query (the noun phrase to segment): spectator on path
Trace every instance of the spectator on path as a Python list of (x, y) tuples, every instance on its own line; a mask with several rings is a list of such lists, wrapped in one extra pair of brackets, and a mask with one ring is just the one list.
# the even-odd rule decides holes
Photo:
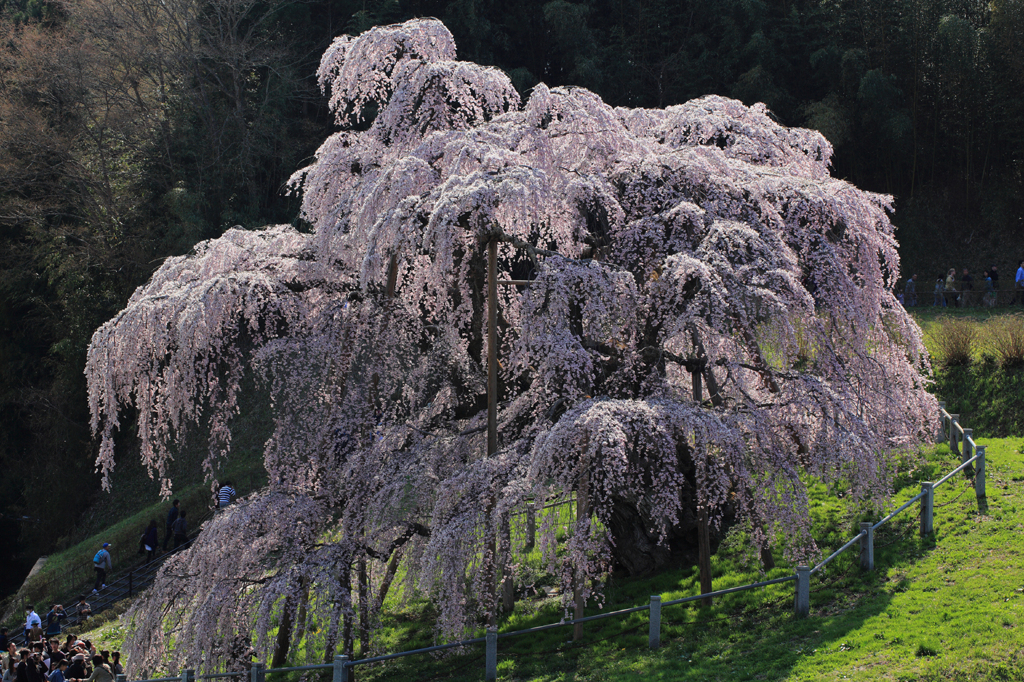
[[(85, 595), (81, 595), (78, 597), (77, 610), (78, 622), (83, 623), (92, 615), (91, 606), (86, 600)], [(69, 635), (67, 644), (70, 646), (74, 641), (74, 637)]]
[(16, 682), (41, 682), (38, 670), (30, 650), (24, 648), (19, 651), (20, 661), (16, 667)]
[(154, 518), (150, 523), (143, 535), (143, 547), (147, 553), (146, 563), (148, 563), (155, 559), (158, 546), (158, 531), (157, 522)]
[[(93, 655), (92, 660), (94, 668), (92, 674), (87, 678), (85, 682), (114, 682), (113, 674), (110, 669), (103, 661), (102, 655)], [(77, 679), (73, 678), (68, 682), (82, 682), (81, 678)]]
[(93, 590), (93, 594), (98, 593), (100, 589), (106, 588), (105, 580), (108, 571), (112, 569), (112, 563), (109, 551), (110, 543), (103, 543), (101, 549), (94, 555), (93, 559), (94, 569), (97, 575), (95, 584)]
[(85, 677), (86, 675), (84, 660), (85, 660), (84, 654), (79, 653), (74, 655), (65, 673), (65, 679), (79, 679)]
[(917, 305), (916, 290), (916, 283), (917, 275), (915, 274), (910, 277), (906, 283), (904, 291), (904, 304), (908, 307), (913, 307)]
[(121, 655), (119, 651), (114, 651), (111, 655), (112, 662), (111, 665), (111, 670), (115, 676), (124, 674), (124, 669), (120, 662)]
[(994, 287), (998, 289), (998, 281), (999, 277), (998, 275), (997, 266), (993, 264), (990, 266), (989, 275), (993, 282)]
[(1024, 304), (1024, 260), (1019, 260), (1018, 267), (1015, 278), (1015, 287), (1017, 291), (1017, 304)]
[(60, 660), (49, 675), (48, 678), (49, 682), (65, 682), (65, 672), (70, 664), (65, 660)]
[(941, 274), (936, 280), (934, 288), (934, 294), (933, 307), (945, 307), (946, 304), (943, 292), (944, 290), (944, 283)]
[(33, 606), (26, 606), (26, 613), (25, 632), (26, 642), (30, 641), (30, 632), (33, 627), (37, 626), (41, 626), (41, 619), (35, 611)]
[(220, 488), (217, 494), (217, 508), (222, 510), (230, 505), (236, 493), (230, 481), (226, 481)]
[(0, 650), (6, 651), (8, 647), (9, 639), (9, 629), (6, 627), (2, 627), (0, 630)]
[(166, 520), (166, 530), (165, 539), (163, 545), (163, 549), (166, 551), (173, 534), (172, 530), (172, 526), (179, 516), (180, 510), (180, 500), (175, 499), (172, 504), (171, 508), (168, 512)]
[(188, 528), (186, 518), (186, 512), (182, 510), (173, 525), (172, 529), (174, 540), (174, 549), (175, 549), (186, 541)]
[(967, 268), (964, 268), (961, 278), (961, 307), (970, 307), (973, 302), (973, 279)]
[(983, 296), (983, 304), (987, 307), (994, 307), (996, 304), (996, 294), (994, 286), (994, 281), (992, 277), (992, 272), (990, 271), (987, 275), (984, 281), (985, 292)]
[(48, 638), (57, 635), (61, 634), (61, 622), (66, 619), (66, 615), (63, 606), (59, 604), (53, 604), (46, 616), (46, 627), (45, 634)]
[(946, 305), (953, 308), (956, 304), (956, 273), (955, 268), (950, 268), (946, 276), (944, 289), (946, 300)]

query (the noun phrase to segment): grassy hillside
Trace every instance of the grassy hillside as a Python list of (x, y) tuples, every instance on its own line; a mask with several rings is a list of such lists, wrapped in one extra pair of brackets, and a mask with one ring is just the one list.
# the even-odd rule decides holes
[[(937, 491), (934, 537), (919, 538), (916, 505), (880, 530), (876, 540), (876, 571), (867, 574), (858, 568), (856, 553), (844, 554), (812, 580), (811, 617), (799, 620), (793, 615), (791, 583), (722, 597), (711, 608), (670, 606), (663, 610), (662, 649), (648, 651), (646, 613), (587, 624), (584, 642), (571, 644), (569, 627), (499, 642), (499, 679), (523, 682), (670, 680), (1014, 680), (1024, 678), (1024, 502), (1019, 493), (1024, 477), (1024, 439), (981, 440), (988, 448), (988, 498), (980, 509), (968, 481), (958, 477)], [(423, 680), (477, 681), (483, 677), (483, 650), (479, 646), (464, 655), (437, 659), (423, 655), (358, 671), (360, 681)], [(396, 594), (387, 619), (375, 636), (382, 653), (409, 649), (432, 644), (430, 606), (414, 598), (403, 603)], [(645, 603), (653, 593), (666, 600), (698, 592), (698, 578), (693, 569), (682, 569), (647, 580), (616, 580), (608, 592), (607, 610)], [(819, 488), (815, 489), (815, 533), (823, 552), (842, 543), (866, 514)], [(762, 579), (741, 528), (733, 530), (713, 561), (716, 589)], [(958, 463), (943, 445), (907, 459), (900, 473), (894, 505), (918, 492), (920, 480), (935, 480)], [(500, 629), (508, 631), (556, 621), (562, 616), (555, 598), (522, 601)], [(108, 622), (88, 635), (108, 648), (119, 648), (125, 634), (123, 624)], [(769, 576), (787, 575), (792, 567), (780, 564)]]

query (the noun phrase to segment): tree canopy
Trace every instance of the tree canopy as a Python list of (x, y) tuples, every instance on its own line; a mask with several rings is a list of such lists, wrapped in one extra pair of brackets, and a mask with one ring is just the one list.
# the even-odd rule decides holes
[[(211, 425), (209, 468), (230, 454), (230, 424), (245, 373), (256, 371), (275, 400), (275, 429), (263, 455), (271, 486), (212, 519), (191, 549), (170, 562), (134, 610), (128, 657), (142, 671), (163, 663), (214, 670), (253, 653), (266, 658), (282, 643), (267, 636), (274, 624), (304, 632), (311, 659), (351, 646), (353, 622), (371, 623), (402, 559), (408, 583), (431, 597), (437, 608), (439, 633), (452, 637), (499, 610), (494, 584), (514, 579), (517, 548), (500, 531), (527, 499), (585, 495), (590, 505), (563, 540), (551, 523), (542, 532), (545, 557), (568, 591), (579, 580), (593, 599), (614, 563), (638, 573), (659, 567), (665, 547), (704, 510), (716, 525), (734, 514), (753, 521), (755, 543), (771, 544), (782, 531), (796, 555), (810, 551), (803, 472), (841, 483), (856, 497), (877, 500), (886, 496), (891, 452), (924, 438), (936, 404), (923, 385), (927, 362), (918, 329), (890, 292), (900, 268), (886, 196), (865, 192), (828, 174), (832, 147), (818, 132), (780, 126), (762, 106), (711, 96), (663, 109), (615, 108), (585, 88), (535, 86), (524, 102), (503, 71), (457, 60), (452, 34), (437, 20), (414, 20), (335, 39), (317, 71), (341, 130), (322, 143), (313, 164), (292, 176), (311, 233), (284, 225), (253, 231), (235, 229), (167, 262), (92, 339), (87, 365), (92, 425), (102, 442), (98, 464), (107, 475), (114, 466), (114, 438), (127, 405), (137, 417), (146, 465), (164, 479), (171, 442), (205, 418)], [(499, 442), (490, 452), (485, 439), (489, 318), (497, 322)], [(488, 252), (493, 249), (499, 288), (497, 309), (488, 310)]]

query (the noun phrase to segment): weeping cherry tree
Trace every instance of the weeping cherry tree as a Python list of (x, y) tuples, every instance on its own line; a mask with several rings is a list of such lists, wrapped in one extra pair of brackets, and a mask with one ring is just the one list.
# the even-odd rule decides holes
[[(818, 132), (782, 127), (762, 107), (711, 96), (661, 110), (612, 108), (584, 88), (535, 86), (524, 103), (503, 71), (457, 60), (452, 35), (437, 20), (416, 20), (334, 40), (317, 73), (340, 128), (290, 181), (312, 230), (275, 226), (253, 231), (234, 229), (164, 264), (121, 313), (94, 333), (87, 364), (93, 429), (101, 440), (98, 465), (108, 481), (121, 418), (136, 418), (143, 461), (171, 492), (166, 466), (177, 441), (200, 425), (209, 432), (208, 476), (231, 456), (231, 422), (247, 372), (273, 397), (274, 429), (263, 454), (270, 485), (207, 522), (191, 549), (171, 559), (128, 616), (132, 624), (125, 648), (133, 674), (183, 666), (214, 673), (256, 658), (272, 664), (295, 658), (300, 640), (309, 661), (371, 646), (371, 629), (398, 575), (404, 592), (433, 600), (439, 638), (458, 637), (501, 612), (501, 585), (514, 583), (523, 552), (507, 525), (526, 502), (576, 497), (581, 510), (567, 534), (541, 519), (538, 544), (566, 593), (599, 600), (602, 581), (614, 567), (639, 575), (691, 558), (699, 518), (715, 532), (742, 519), (762, 549), (782, 538), (794, 558), (812, 551), (804, 474), (840, 484), (855, 498), (878, 502), (887, 494), (894, 452), (924, 438), (935, 401), (923, 388), (929, 365), (918, 329), (890, 292), (900, 270), (887, 197), (867, 193), (829, 175), (830, 145)], [(497, 439), (488, 445), (488, 355), (498, 357), (492, 390)]]

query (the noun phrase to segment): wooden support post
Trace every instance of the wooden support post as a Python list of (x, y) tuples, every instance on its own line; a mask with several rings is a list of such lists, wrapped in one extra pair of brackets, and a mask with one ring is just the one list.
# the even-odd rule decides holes
[[(488, 404), (487, 421), (487, 448), (486, 457), (492, 457), (498, 450), (496, 417), (497, 401), (497, 338), (496, 330), (497, 318), (496, 314), (497, 302), (497, 241), (493, 239), (488, 244), (487, 285), (487, 366), (488, 370), (487, 385)], [(486, 512), (488, 540), (487, 544), (488, 564), (485, 569), (488, 573), (485, 577), (488, 594), (488, 608), (490, 612), (487, 625), (492, 628), (497, 626), (497, 579), (498, 561), (496, 537), (497, 531), (491, 518), (495, 504), (493, 488)]]
[[(581, 524), (590, 518), (589, 497), (589, 475), (585, 472), (581, 477), (579, 487), (577, 491), (576, 528), (578, 532)], [(584, 598), (583, 593), (584, 589), (583, 578), (578, 568), (574, 577), (574, 619), (584, 618)], [(573, 627), (573, 641), (579, 641), (583, 636), (583, 623), (575, 623)]]
[(963, 442), (961, 450), (961, 463), (972, 457), (974, 453), (970, 449), (970, 443), (973, 442), (972, 435), (973, 437), (973, 429), (963, 429)]
[[(699, 574), (702, 594), (713, 592), (710, 558), (710, 535), (707, 508), (701, 507), (698, 514), (698, 546)], [(701, 600), (703, 606), (711, 606), (713, 601), (709, 596)]]
[(261, 663), (255, 662), (251, 664), (250, 677), (250, 682), (266, 682), (266, 669)]
[(531, 550), (534, 548), (536, 540), (536, 501), (529, 501), (526, 505), (526, 537), (524, 549)]

